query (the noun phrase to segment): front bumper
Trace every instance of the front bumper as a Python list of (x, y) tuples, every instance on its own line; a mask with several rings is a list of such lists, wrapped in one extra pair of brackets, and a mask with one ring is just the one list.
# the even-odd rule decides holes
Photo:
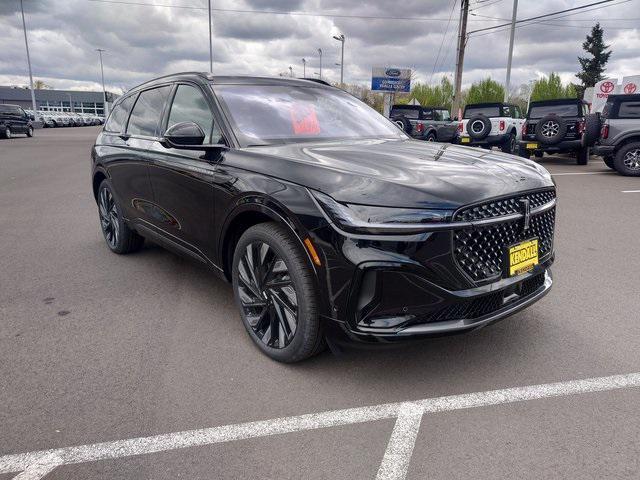
[[(556, 144), (550, 145), (541, 143), (536, 139), (534, 138), (529, 140), (525, 139), (519, 141), (519, 146), (533, 152), (537, 151), (553, 153), (559, 153), (575, 151), (579, 149), (583, 148), (581, 139), (564, 140)], [(537, 148), (528, 148), (527, 145), (536, 144)]]
[(458, 136), (457, 141), (460, 145), (475, 146), (499, 146), (504, 144), (510, 139), (510, 134), (506, 133), (505, 134), (495, 135), (490, 135), (482, 139), (477, 139), (467, 136)]

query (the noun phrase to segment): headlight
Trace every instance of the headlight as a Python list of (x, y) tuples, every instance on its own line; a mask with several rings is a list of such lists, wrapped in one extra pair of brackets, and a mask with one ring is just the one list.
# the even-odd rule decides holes
[(449, 223), (453, 212), (449, 210), (384, 207), (355, 204), (341, 204), (328, 195), (315, 191), (310, 191), (317, 204), (330, 222), (334, 223), (341, 229), (348, 232), (364, 234), (406, 234), (421, 233), (426, 231), (443, 230), (452, 227)]

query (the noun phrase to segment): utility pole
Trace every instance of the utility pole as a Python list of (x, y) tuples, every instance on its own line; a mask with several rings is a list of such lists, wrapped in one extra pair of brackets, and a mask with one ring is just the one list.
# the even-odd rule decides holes
[(345, 38), (344, 34), (340, 34), (340, 35), (333, 36), (334, 39), (341, 42), (341, 60), (340, 64), (341, 68), (340, 77), (340, 82), (341, 86), (343, 84), (344, 62), (344, 50)]
[(293, 70), (292, 66), (287, 67), (289, 68), (290, 73), (290, 77), (293, 78), (294, 74), (293, 76)]
[(469, 0), (461, 0), (461, 15), (459, 25), (457, 52), (454, 99), (452, 107), (452, 115), (456, 116), (460, 119), (462, 76), (465, 50), (467, 39), (467, 32), (466, 34), (469, 9)]
[(510, 38), (507, 68), (505, 90), (505, 96), (504, 101), (508, 102), (510, 95), (510, 83), (512, 63), (514, 42), (515, 29), (516, 23), (517, 14), (518, 0), (514, 0), (510, 33)]
[(303, 78), (306, 78), (306, 59), (304, 58), (302, 58), (303, 70)]
[(319, 60), (319, 77), (321, 81), (322, 79), (322, 52), (321, 48), (318, 48)]
[(23, 0), (20, 0), (20, 3), (22, 19), (24, 36), (26, 51), (28, 66), (30, 82), (30, 86), (32, 105), (32, 109), (35, 116), (36, 109), (36, 105), (34, 89), (32, 72), (29, 49), (28, 45), (27, 36), (26, 26), (24, 12), (23, 4)]
[(104, 75), (103, 64), (102, 53), (106, 50), (102, 49), (99, 48), (95, 50), (99, 52), (99, 53), (101, 73), (101, 77), (103, 92), (103, 99), (104, 103), (103, 112), (105, 119), (108, 115), (108, 105), (105, 86), (104, 79)]
[(210, 67), (209, 71), (213, 74), (213, 61), (212, 38), (212, 19), (211, 0), (208, 0), (208, 17), (209, 39), (209, 61)]

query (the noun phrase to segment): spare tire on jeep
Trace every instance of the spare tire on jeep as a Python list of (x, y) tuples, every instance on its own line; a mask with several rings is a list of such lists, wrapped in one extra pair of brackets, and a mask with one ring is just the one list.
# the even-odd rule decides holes
[(600, 114), (595, 113), (585, 115), (585, 124), (583, 133), (582, 138), (582, 146), (589, 147), (594, 146), (600, 135), (601, 123), (600, 118)]
[(405, 133), (410, 134), (412, 130), (412, 126), (410, 122), (405, 116), (401, 115), (397, 116), (395, 116), (390, 119), (398, 126), (398, 127), (402, 129)]
[(490, 119), (486, 116), (482, 114), (478, 114), (473, 116), (468, 120), (467, 127), (467, 132), (471, 138), (478, 140), (482, 140), (488, 136), (491, 130), (491, 123)]
[(564, 137), (567, 131), (567, 123), (563, 118), (555, 114), (550, 114), (540, 119), (536, 125), (535, 132), (536, 139), (542, 143), (548, 145), (553, 145), (559, 143)]

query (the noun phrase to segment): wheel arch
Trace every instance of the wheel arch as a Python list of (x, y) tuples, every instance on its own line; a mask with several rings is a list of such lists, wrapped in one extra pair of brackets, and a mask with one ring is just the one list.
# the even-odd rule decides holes
[(640, 132), (635, 132), (626, 135), (616, 142), (615, 153), (616, 153), (627, 145), (633, 143), (640, 142)]
[(108, 177), (105, 172), (101, 169), (97, 169), (94, 173), (93, 175), (92, 182), (92, 189), (95, 201), (97, 202), (98, 195), (98, 191), (99, 187), (103, 180), (108, 178)]

